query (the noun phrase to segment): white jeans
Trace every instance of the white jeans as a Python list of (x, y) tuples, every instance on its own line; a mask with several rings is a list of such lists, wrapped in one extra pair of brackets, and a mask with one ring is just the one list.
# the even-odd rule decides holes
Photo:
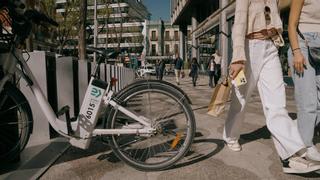
[[(248, 48), (247, 55), (248, 59), (246, 63), (246, 75), (248, 83), (244, 86), (240, 86), (240, 93), (243, 95), (245, 102), (248, 102), (248, 98), (250, 97), (253, 90), (257, 85), (263, 107), (265, 118), (266, 116), (266, 124), (272, 136), (277, 152), (282, 159), (286, 159), (305, 147), (297, 128), (297, 126), (288, 115), (286, 108), (286, 98), (282, 72), (280, 61), (278, 55), (278, 51), (271, 40), (249, 40), (247, 43)], [(238, 140), (240, 136), (240, 128), (243, 122), (245, 110), (246, 110), (247, 103), (242, 106), (235, 94), (233, 89), (232, 96), (232, 100), (227, 119), (226, 120), (223, 137), (225, 141)]]
[(175, 69), (175, 71), (176, 83), (179, 83), (180, 76), (181, 74), (181, 70)]

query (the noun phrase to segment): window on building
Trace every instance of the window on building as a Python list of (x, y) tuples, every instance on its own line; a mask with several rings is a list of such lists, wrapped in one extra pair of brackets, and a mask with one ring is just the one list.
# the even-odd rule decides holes
[(165, 31), (165, 40), (168, 40), (166, 41), (170, 40), (170, 32), (169, 31)]
[(171, 45), (167, 44), (165, 46), (165, 54), (166, 56), (170, 55), (170, 46)]
[(153, 30), (151, 33), (151, 40), (156, 40), (156, 31)]
[(152, 44), (152, 50), (151, 55), (154, 56), (156, 55), (156, 45), (154, 44)]
[(180, 45), (176, 44), (174, 46), (174, 53), (178, 53), (179, 51), (179, 46)]
[(174, 32), (174, 38), (175, 40), (179, 40), (179, 33), (176, 29)]

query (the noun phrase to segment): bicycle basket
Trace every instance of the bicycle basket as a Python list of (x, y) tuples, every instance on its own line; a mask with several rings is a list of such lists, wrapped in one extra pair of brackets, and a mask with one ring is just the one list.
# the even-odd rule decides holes
[(10, 44), (12, 43), (14, 35), (12, 33), (12, 21), (9, 15), (8, 9), (7, 8), (3, 8), (1, 9), (0, 10), (0, 28), (0, 53), (4, 53), (9, 52), (10, 48)]

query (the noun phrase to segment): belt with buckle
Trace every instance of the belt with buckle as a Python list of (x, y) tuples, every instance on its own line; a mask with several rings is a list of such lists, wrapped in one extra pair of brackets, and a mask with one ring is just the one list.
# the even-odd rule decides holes
[(277, 30), (274, 28), (270, 29), (266, 29), (256, 32), (251, 33), (247, 35), (246, 36), (247, 39), (258, 39), (262, 40), (273, 39), (271, 38), (278, 35), (278, 34)]

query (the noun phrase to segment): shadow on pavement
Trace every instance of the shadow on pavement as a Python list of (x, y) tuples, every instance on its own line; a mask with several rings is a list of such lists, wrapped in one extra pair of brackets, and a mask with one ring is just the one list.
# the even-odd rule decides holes
[[(191, 165), (207, 159), (213, 156), (218, 153), (224, 148), (224, 144), (223, 140), (215, 139), (201, 139), (197, 140), (194, 140), (193, 145), (193, 146), (197, 146), (197, 144), (203, 144), (203, 143), (207, 144), (207, 143), (216, 145), (216, 147), (212, 149), (205, 153), (199, 152), (197, 150), (193, 150), (193, 148), (189, 151), (185, 157), (176, 164), (170, 168), (168, 169), (175, 169)], [(99, 160), (107, 160), (108, 162), (115, 163), (121, 162), (121, 160), (119, 160), (113, 152), (111, 152), (107, 154), (103, 154), (98, 157)], [(208, 148), (205, 149), (208, 150)]]
[[(240, 144), (244, 144), (260, 139), (270, 139), (271, 135), (270, 131), (267, 128), (267, 126), (263, 126), (263, 127), (256, 130), (252, 132), (245, 134), (241, 135), (240, 138)], [(292, 174), (294, 175), (306, 178), (319, 178), (320, 176), (320, 171), (319, 169), (319, 173), (314, 172), (303, 174)], [(289, 113), (289, 115), (292, 119), (296, 119), (296, 113)], [(319, 139), (319, 137), (315, 137), (316, 140), (314, 140), (320, 142)], [(280, 161), (279, 162), (280, 164)]]
[(106, 143), (102, 142), (100, 138), (94, 138), (91, 143), (89, 149), (86, 150), (80, 149), (76, 147), (71, 146), (57, 161), (56, 164), (64, 163), (70, 161), (76, 160), (82, 158), (87, 157), (101, 153), (105, 152), (110, 150), (110, 148)]
[(239, 143), (241, 144), (245, 144), (259, 139), (270, 139), (271, 134), (267, 128), (267, 126), (263, 126), (263, 127), (256, 130), (252, 132), (246, 134), (242, 134), (240, 137)]
[(195, 111), (204, 109), (208, 109), (208, 106), (200, 106), (202, 107), (193, 108), (193, 111)]
[[(179, 161), (175, 165), (168, 169), (175, 169), (191, 165), (207, 159), (213, 156), (221, 151), (224, 147), (224, 141), (219, 139), (195, 139), (188, 153)], [(97, 159), (101, 161), (103, 160), (107, 160), (108, 162), (115, 163), (121, 162), (113, 152), (112, 152), (105, 154), (101, 154)], [(196, 138), (204, 137), (202, 136), (204, 135), (200, 132), (196, 132), (195, 137)]]
[(194, 140), (193, 145), (193, 146), (197, 146), (197, 144), (204, 143), (216, 144), (216, 148), (212, 148), (212, 149), (205, 153), (199, 152), (197, 150), (193, 150), (193, 147), (182, 160), (172, 167), (169, 169), (175, 169), (187, 166), (198, 163), (211, 157), (220, 152), (224, 147), (224, 141), (219, 139), (197, 139), (199, 140)]
[[(268, 130), (267, 126), (263, 126), (263, 127), (251, 132), (246, 134), (242, 134), (240, 137), (240, 144), (244, 144), (260, 139), (270, 139), (271, 135), (270, 131)], [(295, 113), (289, 113), (290, 118), (294, 120), (295, 119), (297, 118), (297, 114)]]

